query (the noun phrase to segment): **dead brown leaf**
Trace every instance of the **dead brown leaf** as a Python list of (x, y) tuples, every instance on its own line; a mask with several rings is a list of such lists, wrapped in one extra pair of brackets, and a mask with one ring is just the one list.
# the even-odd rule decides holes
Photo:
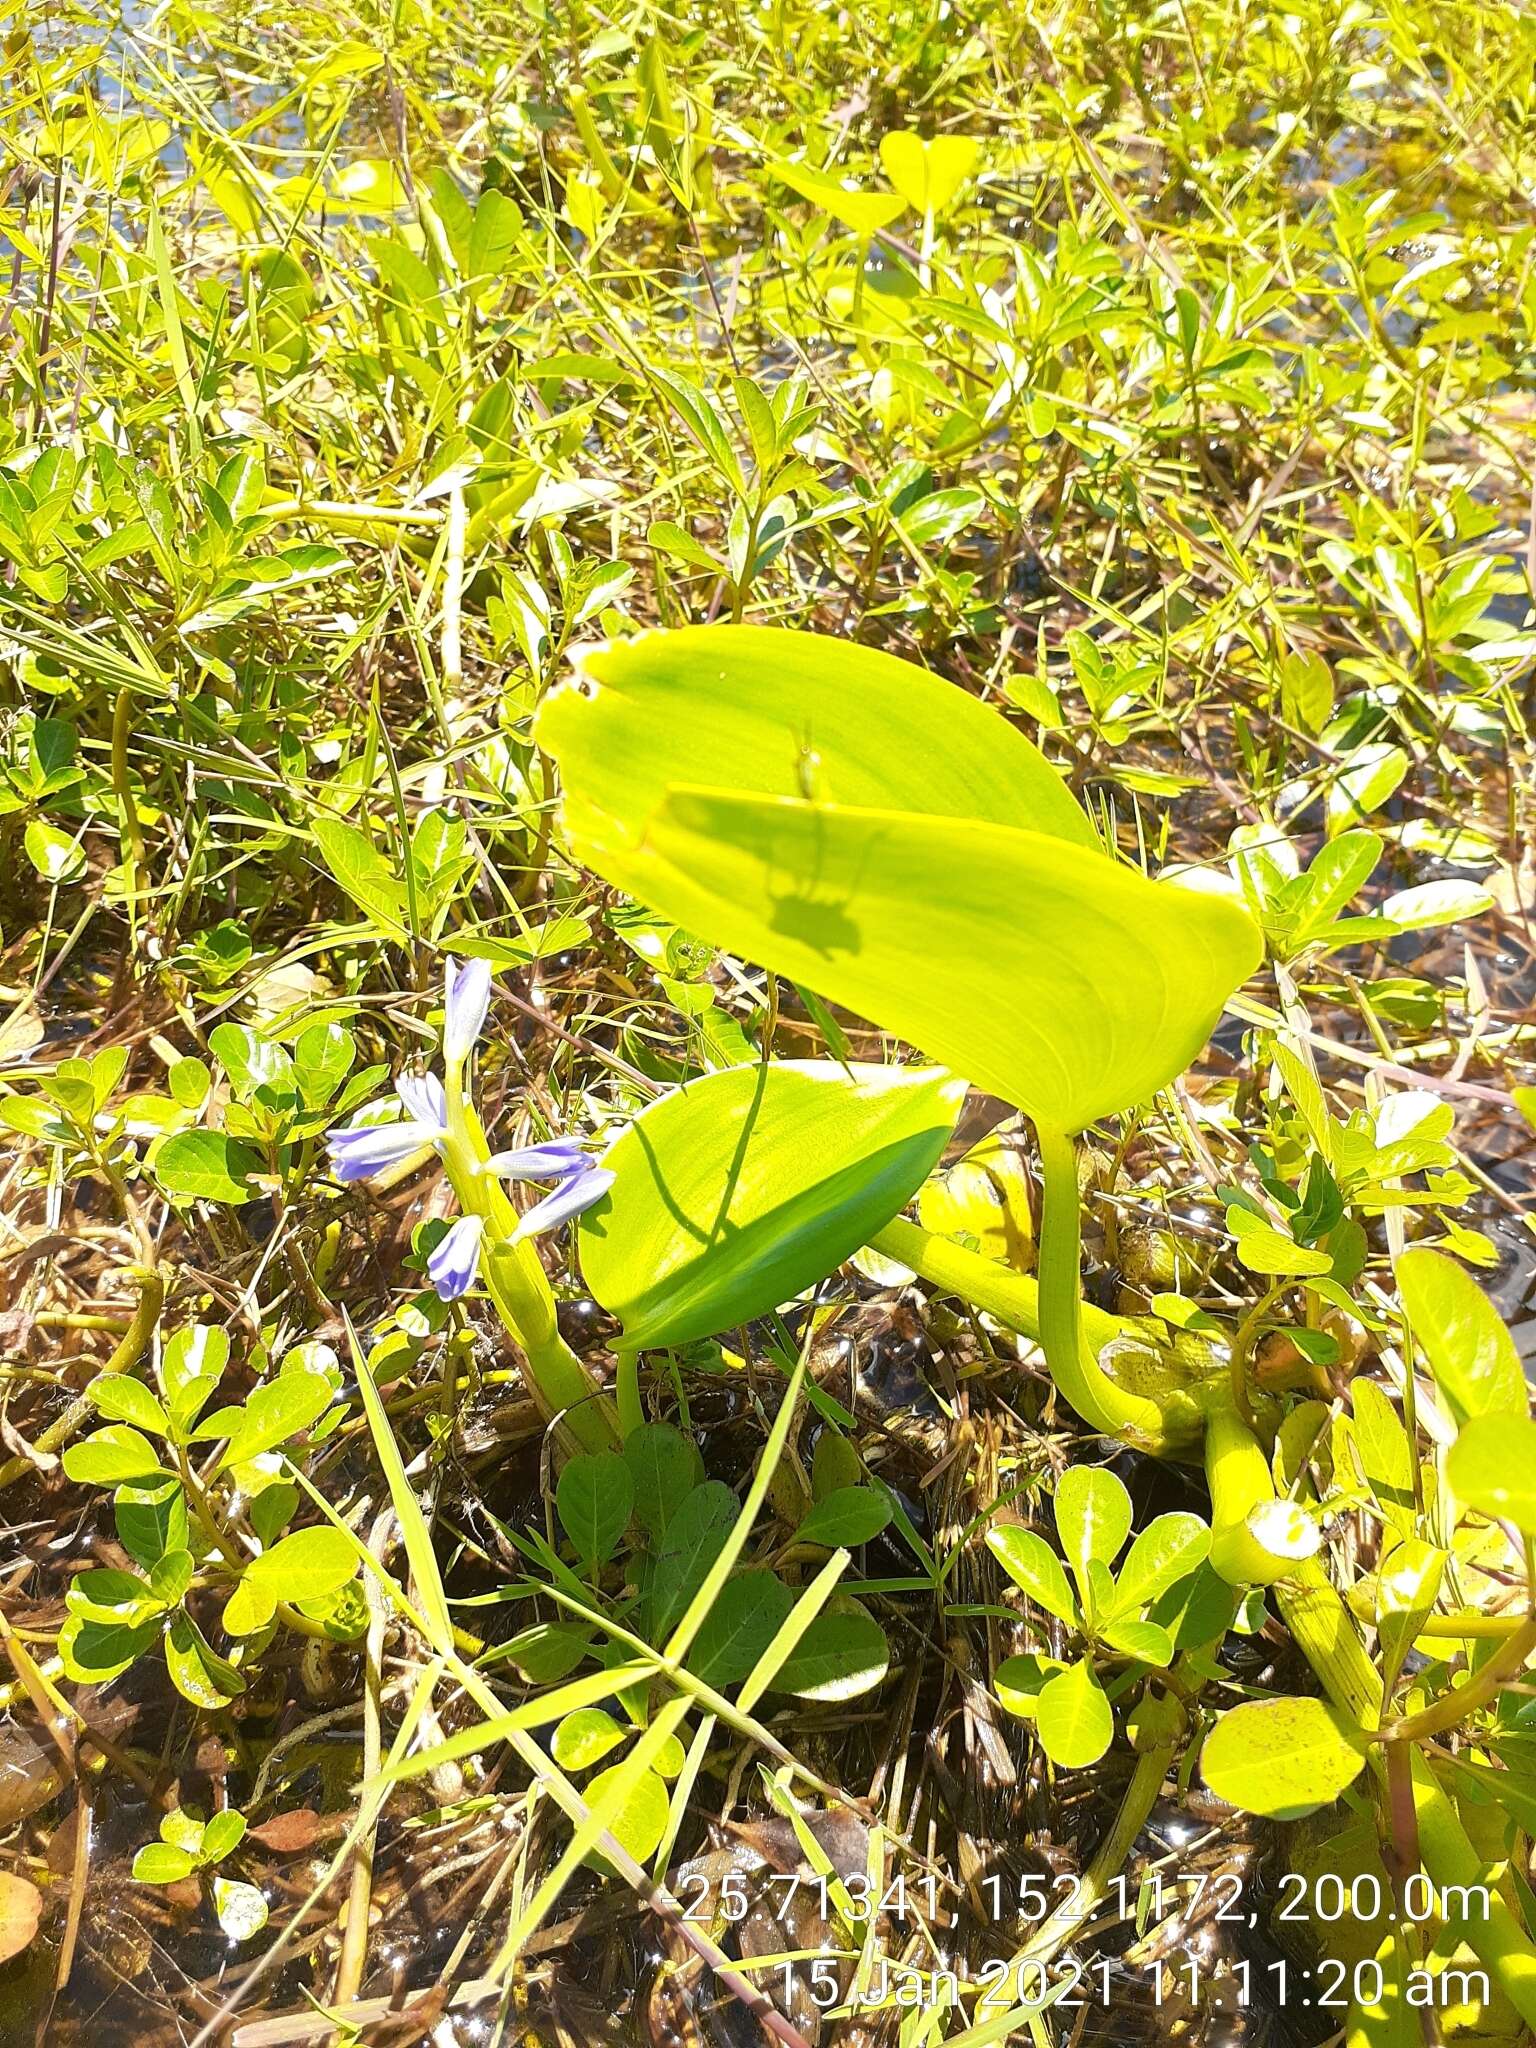
[(7, 1873), (0, 1873), (0, 1965), (27, 1949), (37, 1932), (43, 1909), (42, 1893), (29, 1879)]

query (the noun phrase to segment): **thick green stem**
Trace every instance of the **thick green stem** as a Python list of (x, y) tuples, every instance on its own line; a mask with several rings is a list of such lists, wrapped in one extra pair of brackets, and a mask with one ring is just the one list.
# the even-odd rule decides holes
[(1461, 1686), (1452, 1689), (1419, 1713), (1387, 1725), (1383, 1730), (1384, 1740), (1415, 1742), (1452, 1729), (1480, 1707), (1492, 1701), (1503, 1687), (1517, 1679), (1536, 1650), (1536, 1617), (1526, 1619), (1522, 1627)]
[(1306, 1561), (1274, 1588), (1281, 1617), (1332, 1701), (1363, 1727), (1374, 1732), (1379, 1723), (1382, 1705), (1382, 1680), (1361, 1640), (1350, 1613), (1318, 1558)]
[[(1065, 1948), (1103, 1907), (1151, 1815), (1177, 1752), (1184, 1717), (1178, 1712), (1170, 1717), (1176, 1724), (1140, 1753), (1113, 1824), (1067, 1899), (1058, 1904), (1010, 1960), (1001, 1983), (1018, 1984), (1025, 1965), (1044, 1965)], [(1014, 2012), (989, 2017), (955, 2037), (950, 2048), (965, 2048), (1000, 2041), (999, 2027), (1027, 2018), (1031, 2008), (1021, 2007)]]
[(1177, 1752), (1177, 1739), (1169, 1739), (1139, 1756), (1112, 1827), (1069, 1897), (1051, 1912), (1020, 1952), (1019, 1961), (1034, 1957), (1049, 1959), (1070, 1942), (1107, 1901), (1115, 1879), (1124, 1867), (1152, 1813)]
[(1465, 1897), (1468, 1886), (1479, 1903), (1486, 1896), (1486, 1912), (1448, 1911), (1445, 1923), (1467, 1944), (1528, 2027), (1536, 2028), (1536, 1947), (1491, 1879), (1491, 1873), (1468, 1836), (1450, 1796), (1436, 1778), (1427, 1759), (1415, 1750), (1411, 1755), (1412, 1786), (1422, 1865), (1438, 1892), (1454, 1901)]
[[(930, 1285), (974, 1305), (1003, 1325), (1037, 1343), (1041, 1343), (1040, 1289), (1034, 1278), (1018, 1273), (903, 1218), (895, 1218), (870, 1240), (872, 1249), (909, 1268)], [(1113, 1344), (1133, 1347), (1152, 1356), (1158, 1349), (1158, 1337), (1153, 1327), (1104, 1312), (1091, 1304), (1079, 1302), (1079, 1335), (1094, 1372), (1116, 1402), (1136, 1403), (1135, 1411), (1108, 1430), (1111, 1435), (1132, 1431), (1139, 1445), (1157, 1455), (1181, 1455), (1199, 1443), (1201, 1419), (1196, 1403), (1188, 1397), (1171, 1401), (1167, 1409), (1115, 1385), (1096, 1363), (1096, 1354)]]
[(1269, 1462), (1252, 1428), (1240, 1413), (1232, 1383), (1218, 1379), (1208, 1389), (1204, 1459), (1212, 1506), (1211, 1565), (1233, 1586), (1269, 1585), (1296, 1570), (1297, 1558), (1265, 1545), (1253, 1526), (1254, 1511), (1267, 1511), (1281, 1518), (1291, 1517), (1304, 1532), (1307, 1520), (1300, 1510), (1278, 1502)]
[[(985, 1311), (1004, 1326), (1038, 1343), (1040, 1335), (1037, 1284), (1032, 1277), (1020, 1274), (899, 1216), (886, 1225), (871, 1241), (871, 1247), (889, 1259), (906, 1266), (944, 1293), (954, 1294)], [(1098, 1310), (1085, 1306), (1085, 1329), (1090, 1341), (1106, 1341), (1094, 1324), (1109, 1325), (1109, 1335), (1118, 1333), (1118, 1323)]]
[[(1421, 1865), (1438, 1893), (1460, 1898), (1456, 1887), (1487, 1886), (1488, 1914), (1452, 1913), (1447, 1922), (1466, 1943), (1527, 2024), (1536, 2027), (1536, 1946), (1489, 1880), (1489, 1874), (1463, 1826), (1453, 1803), (1422, 1753), (1410, 1745), (1410, 1761)], [(1381, 1682), (1343, 1602), (1316, 1559), (1311, 1561), (1294, 1577), (1276, 1586), (1277, 1603), (1290, 1631), (1336, 1705), (1372, 1734), (1379, 1727), (1382, 1699)]]
[(1163, 1449), (1167, 1434), (1163, 1410), (1155, 1401), (1118, 1386), (1103, 1370), (1087, 1340), (1082, 1311), (1080, 1257), (1080, 1201), (1075, 1148), (1069, 1134), (1036, 1125), (1042, 1169), (1043, 1193), (1038, 1261), (1040, 1341), (1051, 1375), (1060, 1393), (1084, 1420), (1106, 1435), (1129, 1437), (1151, 1450)]
[(620, 1438), (614, 1403), (559, 1333), (554, 1297), (532, 1242), (520, 1235), (517, 1213), (498, 1180), (479, 1171), (490, 1152), (477, 1117), (463, 1097), (462, 1076), (449, 1067), (445, 1075), (449, 1131), (443, 1145), (444, 1163), (464, 1213), (480, 1215), (485, 1226), (481, 1271), (499, 1317), (524, 1356), (526, 1384), (535, 1404), (546, 1420), (555, 1420), (583, 1450), (611, 1449)]
[[(1039, 1285), (900, 1218), (872, 1239), (874, 1249), (907, 1266), (930, 1284), (974, 1303), (1005, 1325), (1042, 1344), (1057, 1387), (1085, 1419), (1105, 1433), (1137, 1437), (1156, 1455), (1185, 1447), (1188, 1425), (1175, 1436), (1157, 1405), (1116, 1386), (1100, 1368), (1094, 1353), (1113, 1340), (1139, 1336), (1135, 1326), (1082, 1305), (1079, 1284), (1078, 1191), (1071, 1139), (1042, 1130), (1039, 1134), (1045, 1178)], [(1378, 1734), (1383, 1706), (1382, 1682), (1346, 1606), (1319, 1559), (1279, 1560), (1253, 1536), (1247, 1517), (1276, 1496), (1264, 1452), (1237, 1406), (1230, 1381), (1215, 1379), (1203, 1390), (1205, 1454), (1218, 1542), (1212, 1561), (1237, 1583), (1272, 1583), (1280, 1615), (1332, 1701), (1367, 1733)], [(1415, 1749), (1410, 1756), (1421, 1865), (1438, 1890), (1488, 1884), (1488, 1873), (1427, 1760)], [(1487, 1918), (1454, 1916), (1451, 1924), (1528, 2025), (1536, 2028), (1536, 1946), (1506, 1902), (1490, 1886)], [(1167, 1767), (1164, 1757), (1141, 1758), (1119, 1818), (1092, 1865), (1101, 1890), (1129, 1853), (1123, 1830), (1139, 1831)], [(1526, 1628), (1520, 1624), (1508, 1654), (1524, 1661)], [(1024, 1953), (1037, 1955), (1048, 1930), (1043, 1927)]]

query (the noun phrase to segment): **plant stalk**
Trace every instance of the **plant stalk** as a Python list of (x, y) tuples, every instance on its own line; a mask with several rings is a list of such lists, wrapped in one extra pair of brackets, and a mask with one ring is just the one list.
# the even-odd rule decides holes
[(1360, 1638), (1351, 1615), (1318, 1558), (1306, 1561), (1275, 1585), (1275, 1597), (1283, 1620), (1331, 1699), (1360, 1726), (1373, 1733), (1379, 1724), (1382, 1707), (1382, 1681)]
[(1072, 1896), (1054, 1909), (1020, 1951), (1018, 1961), (1037, 1957), (1048, 1960), (1063, 1948), (1100, 1909), (1108, 1897), (1114, 1879), (1123, 1869), (1152, 1813), (1177, 1751), (1177, 1739), (1170, 1739), (1139, 1755), (1112, 1827), (1100, 1845)]
[(526, 1385), (541, 1415), (560, 1426), (583, 1451), (610, 1449), (620, 1440), (615, 1403), (559, 1333), (555, 1301), (533, 1243), (520, 1234), (520, 1219), (499, 1181), (479, 1170), (490, 1154), (479, 1120), (463, 1095), (462, 1074), (449, 1065), (445, 1072), (449, 1132), (442, 1146), (445, 1166), (464, 1213), (480, 1215), (485, 1226), (481, 1271), (502, 1323), (524, 1355)]
[[(1139, 1754), (1115, 1820), (1069, 1898), (1057, 1906), (1010, 1960), (1001, 1982), (1016, 1982), (1022, 1968), (1029, 1963), (1045, 1964), (1066, 1947), (1101, 1909), (1151, 1815), (1178, 1750), (1177, 1731)], [(1030, 2009), (1021, 2007), (1014, 2013), (994, 2015), (957, 2035), (950, 2048), (965, 2048), (1002, 2040), (998, 2027), (1029, 2017)]]
[[(152, 1339), (164, 1302), (165, 1284), (158, 1268), (145, 1268), (138, 1271), (139, 1298), (128, 1327), (119, 1344), (98, 1371), (97, 1378), (130, 1372)], [(38, 1438), (34, 1449), (45, 1454), (54, 1454), (70, 1443), (82, 1426), (96, 1414), (95, 1406), (87, 1393), (78, 1397)], [(0, 1465), (0, 1490), (9, 1486), (35, 1467), (27, 1457), (18, 1453)]]
[(1081, 1297), (1080, 1198), (1075, 1147), (1069, 1134), (1036, 1124), (1044, 1188), (1038, 1257), (1040, 1342), (1050, 1373), (1060, 1393), (1084, 1420), (1105, 1435), (1129, 1438), (1148, 1450), (1164, 1449), (1168, 1435), (1163, 1411), (1157, 1402), (1119, 1386), (1104, 1372), (1086, 1338)]
[(1414, 1741), (1431, 1737), (1455, 1727), (1470, 1714), (1493, 1700), (1502, 1687), (1519, 1676), (1536, 1649), (1536, 1617), (1528, 1617), (1517, 1631), (1459, 1687), (1453, 1688), (1420, 1712), (1384, 1726), (1380, 1731), (1383, 1741)]
[[(870, 1238), (871, 1249), (909, 1268), (933, 1287), (967, 1301), (1032, 1342), (1042, 1343), (1040, 1287), (1034, 1278), (1016, 1272), (899, 1216)], [(1185, 1456), (1200, 1442), (1202, 1419), (1198, 1403), (1192, 1399), (1171, 1402), (1167, 1408), (1116, 1385), (1097, 1364), (1095, 1355), (1112, 1344), (1127, 1345), (1155, 1354), (1160, 1348), (1158, 1333), (1151, 1325), (1110, 1314), (1078, 1299), (1078, 1320), (1082, 1349), (1113, 1402), (1136, 1403), (1135, 1412), (1106, 1433), (1120, 1435), (1133, 1430), (1138, 1445), (1155, 1455)]]
[(1230, 1380), (1212, 1381), (1207, 1400), (1204, 1462), (1212, 1506), (1212, 1541), (1210, 1561), (1214, 1569), (1232, 1586), (1269, 1585), (1294, 1571), (1296, 1560), (1272, 1552), (1255, 1536), (1248, 1520), (1253, 1510), (1277, 1499), (1269, 1463), (1255, 1433), (1239, 1410), (1235, 1388)]
[[(1447, 1921), (1470, 1948), (1527, 2024), (1536, 2028), (1536, 1945), (1488, 1879), (1488, 1872), (1461, 1823), (1454, 1804), (1421, 1752), (1410, 1744), (1410, 1769), (1422, 1867), (1437, 1891), (1454, 1893), (1456, 1887), (1487, 1885), (1487, 1919), (1456, 1914)], [(1332, 1700), (1371, 1734), (1377, 1733), (1382, 1701), (1381, 1683), (1344, 1604), (1315, 1558), (1275, 1588), (1281, 1614)]]
[(1446, 1923), (1470, 1948), (1528, 2027), (1536, 2029), (1536, 1946), (1492, 1881), (1490, 1872), (1464, 1829), (1452, 1799), (1439, 1782), (1427, 1759), (1415, 1749), (1410, 1751), (1413, 1798), (1423, 1867), (1439, 1893), (1461, 1896), (1456, 1887), (1485, 1887), (1487, 1917), (1456, 1911), (1446, 1915)]

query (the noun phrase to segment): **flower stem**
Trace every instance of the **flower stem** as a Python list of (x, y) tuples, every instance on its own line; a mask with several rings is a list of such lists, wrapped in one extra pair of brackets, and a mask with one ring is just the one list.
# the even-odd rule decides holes
[(533, 1243), (520, 1235), (518, 1214), (498, 1180), (479, 1171), (490, 1154), (479, 1120), (463, 1094), (462, 1071), (449, 1066), (444, 1073), (449, 1129), (442, 1146), (444, 1163), (464, 1213), (481, 1215), (485, 1225), (482, 1271), (488, 1292), (509, 1335), (523, 1353), (526, 1384), (537, 1408), (547, 1421), (556, 1421), (584, 1451), (611, 1449), (620, 1438), (615, 1405), (586, 1366), (559, 1334), (555, 1300)]
[[(1183, 1718), (1181, 1714), (1176, 1724), (1139, 1754), (1114, 1822), (1070, 1895), (1057, 1905), (1010, 1960), (1001, 1983), (1016, 1983), (1025, 1964), (1044, 1965), (1069, 1944), (1102, 1908), (1153, 1811), (1175, 1757)], [(1020, 2007), (1014, 2012), (992, 2015), (955, 2037), (951, 2048), (980, 2047), (1004, 2038), (996, 2029), (1027, 2018), (1030, 2008)]]
[(1155, 1806), (1177, 1751), (1177, 1739), (1170, 1739), (1139, 1755), (1114, 1822), (1068, 1899), (1056, 1907), (1021, 1950), (1019, 1960), (1035, 1957), (1048, 1960), (1069, 1942), (1107, 1900), (1114, 1880), (1126, 1863)]

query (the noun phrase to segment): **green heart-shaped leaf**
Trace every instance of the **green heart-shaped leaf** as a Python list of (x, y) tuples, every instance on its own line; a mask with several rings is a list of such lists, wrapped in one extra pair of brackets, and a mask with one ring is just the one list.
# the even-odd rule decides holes
[(888, 132), (880, 141), (879, 152), (882, 167), (905, 202), (919, 213), (942, 213), (971, 174), (981, 147), (973, 137), (939, 136), (929, 140), (910, 130)]
[(773, 1689), (816, 1701), (833, 1702), (856, 1697), (882, 1683), (889, 1666), (889, 1646), (881, 1625), (851, 1596), (834, 1596), (826, 1611), (816, 1616), (775, 1675)]
[(607, 1562), (613, 1555), (635, 1508), (634, 1480), (623, 1458), (613, 1451), (573, 1455), (561, 1471), (556, 1492), (556, 1504), (560, 1522), (583, 1564), (593, 1566)]
[(862, 1484), (837, 1489), (815, 1504), (795, 1531), (796, 1542), (812, 1542), (829, 1548), (858, 1546), (871, 1540), (885, 1528), (891, 1519), (891, 1507), (884, 1494)]
[(584, 1796), (590, 1809), (596, 1810), (617, 1793), (622, 1797), (617, 1811), (609, 1817), (607, 1830), (615, 1841), (638, 1862), (650, 1857), (665, 1833), (669, 1810), (669, 1797), (664, 1780), (653, 1769), (642, 1769), (636, 1776), (628, 1759), (597, 1774), (585, 1788)]
[(774, 1640), (794, 1604), (794, 1593), (771, 1571), (759, 1568), (742, 1572), (727, 1581), (702, 1624), (688, 1657), (690, 1670), (714, 1687), (746, 1678)]
[(575, 1710), (565, 1715), (554, 1731), (550, 1752), (555, 1762), (566, 1771), (586, 1770), (622, 1744), (630, 1732), (602, 1707), (590, 1707)]
[(869, 187), (845, 186), (839, 179), (801, 163), (779, 160), (772, 164), (772, 174), (802, 197), (810, 201), (859, 234), (867, 237), (888, 225), (904, 211), (905, 202), (901, 196)]
[(717, 1559), (737, 1518), (739, 1504), (729, 1486), (721, 1481), (704, 1481), (688, 1495), (670, 1522), (657, 1550), (652, 1585), (653, 1635), (659, 1641), (686, 1609)]
[(1145, 1099), (1180, 1073), (1202, 1048), (1228, 995), (1259, 962), (1259, 934), (1245, 914), (1219, 897), (1159, 885), (1087, 848), (1036, 833), (982, 823), (679, 790), (651, 820), (649, 843), (664, 889), (651, 880), (653, 902), (677, 920), (865, 1015), (1055, 1129), (1070, 1131)]

